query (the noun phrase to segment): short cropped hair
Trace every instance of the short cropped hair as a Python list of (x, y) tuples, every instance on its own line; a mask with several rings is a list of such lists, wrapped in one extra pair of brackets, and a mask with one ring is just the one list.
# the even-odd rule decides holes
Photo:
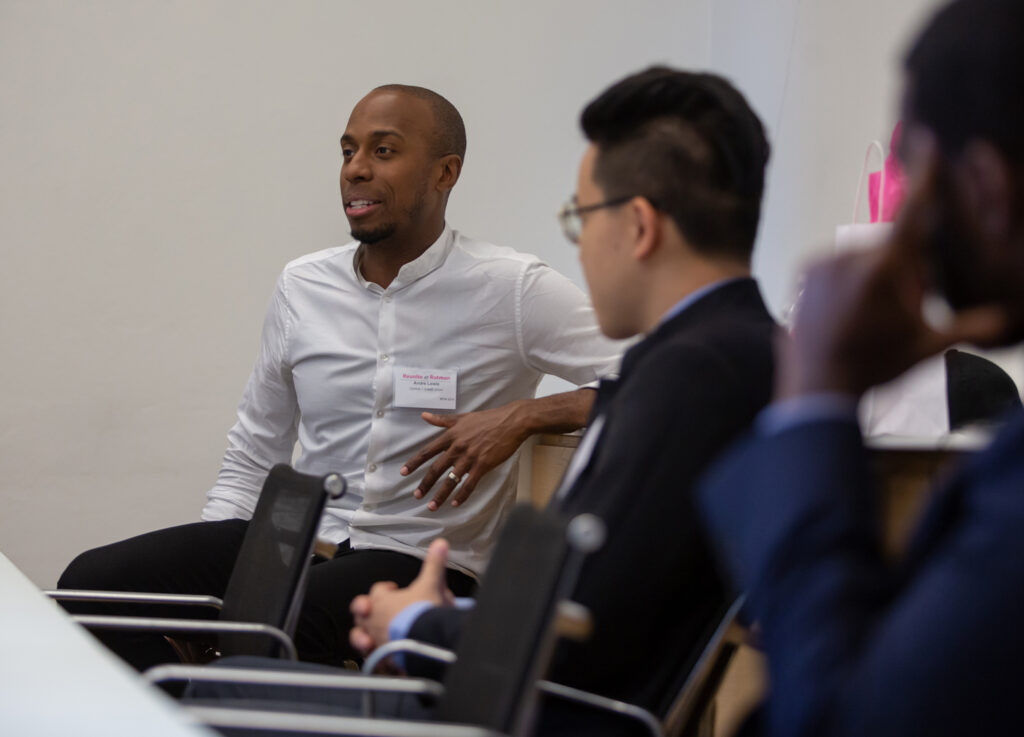
[(702, 254), (750, 260), (757, 231), (770, 148), (761, 121), (744, 98), (727, 80), (714, 74), (685, 72), (664, 67), (652, 67), (619, 81), (586, 106), (580, 119), (585, 136), (598, 148), (593, 177), (608, 198), (642, 196), (670, 217), (693, 248)]
[(435, 126), (434, 154), (439, 157), (455, 154), (464, 160), (466, 151), (466, 133), (463, 119), (454, 105), (438, 93), (423, 87), (400, 84), (388, 84), (374, 88), (376, 90), (399, 92), (427, 102), (433, 114)]
[(955, 0), (944, 7), (934, 16), (911, 47), (905, 58), (907, 75), (906, 116), (934, 131), (940, 148), (948, 154), (958, 153), (972, 139), (984, 139), (998, 148), (1010, 161), (1024, 163), (1024, 3), (1019, 0)]

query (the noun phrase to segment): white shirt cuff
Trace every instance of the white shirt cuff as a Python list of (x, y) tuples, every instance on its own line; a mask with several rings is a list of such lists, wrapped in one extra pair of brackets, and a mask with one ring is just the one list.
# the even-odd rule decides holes
[[(389, 640), (393, 641), (407, 638), (414, 623), (424, 612), (435, 607), (434, 603), (424, 600), (411, 603), (398, 613), (390, 622), (388, 630)], [(475, 600), (470, 597), (456, 597), (454, 606), (459, 609), (469, 609), (475, 605)], [(392, 658), (398, 666), (404, 669), (405, 665), (404, 653), (396, 653)]]
[(432, 608), (436, 605), (429, 601), (423, 600), (412, 603), (399, 612), (389, 623), (388, 633), (390, 641), (398, 640), (407, 638), (413, 624), (420, 615), (427, 610)]

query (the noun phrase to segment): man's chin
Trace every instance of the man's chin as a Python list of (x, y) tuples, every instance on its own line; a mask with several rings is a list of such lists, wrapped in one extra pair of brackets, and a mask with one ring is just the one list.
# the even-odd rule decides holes
[(391, 237), (395, 231), (395, 226), (389, 224), (374, 228), (366, 227), (352, 226), (350, 232), (353, 239), (364, 244), (373, 244)]

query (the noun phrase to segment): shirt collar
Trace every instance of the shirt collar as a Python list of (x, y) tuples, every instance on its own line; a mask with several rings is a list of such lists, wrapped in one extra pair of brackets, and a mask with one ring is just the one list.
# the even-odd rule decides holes
[[(392, 283), (388, 286), (387, 291), (396, 291), (403, 288), (429, 274), (441, 266), (449, 254), (454, 243), (455, 232), (446, 222), (440, 237), (418, 257), (402, 266)], [(360, 244), (353, 259), (353, 269), (358, 283), (364, 287), (371, 289), (375, 288), (380, 289), (379, 285), (367, 281), (363, 276), (360, 268), (363, 255), (364, 244)]]
[(684, 297), (680, 300), (663, 315), (658, 324), (659, 326), (679, 315), (693, 304), (705, 296), (718, 289), (728, 284), (750, 278), (745, 276), (740, 277), (731, 277), (719, 280), (705, 285)]

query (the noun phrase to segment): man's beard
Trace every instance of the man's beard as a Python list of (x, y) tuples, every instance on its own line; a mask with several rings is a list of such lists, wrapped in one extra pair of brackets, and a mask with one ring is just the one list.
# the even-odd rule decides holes
[(352, 238), (363, 244), (373, 244), (391, 237), (396, 232), (396, 226), (393, 222), (377, 226), (374, 228), (361, 228), (358, 226), (352, 227), (351, 232)]
[(363, 244), (374, 244), (394, 236), (398, 230), (398, 226), (401, 221), (407, 224), (417, 221), (425, 208), (426, 200), (427, 186), (424, 182), (417, 197), (409, 208), (398, 213), (392, 213), (393, 219), (389, 222), (373, 227), (361, 227), (357, 225), (351, 227), (350, 231), (352, 238)]

